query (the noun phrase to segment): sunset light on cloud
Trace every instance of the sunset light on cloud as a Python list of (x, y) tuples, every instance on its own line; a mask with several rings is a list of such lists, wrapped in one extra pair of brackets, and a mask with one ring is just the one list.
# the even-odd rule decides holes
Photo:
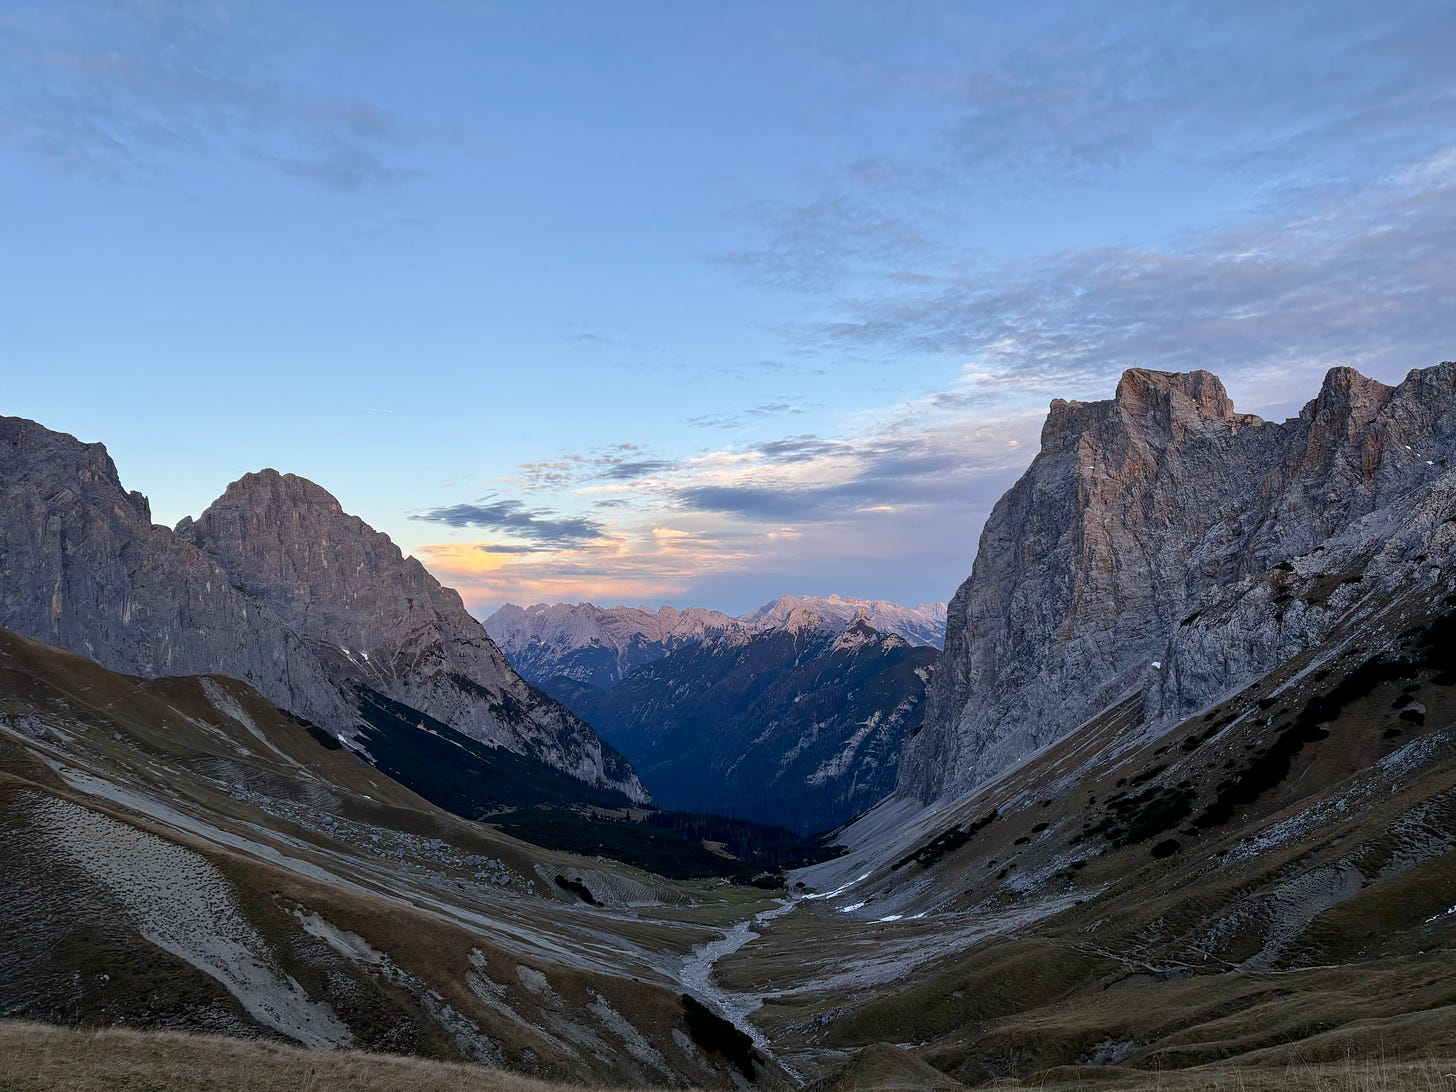
[(745, 610), (784, 592), (943, 601), (969, 573), (985, 513), (1033, 457), (1050, 398), (1108, 398), (1125, 367), (1217, 371), (1242, 410), (1284, 417), (1335, 363), (1390, 381), (1447, 354), (1456, 227), (1456, 102), (1446, 45), (1456, 38), (1456, 9), (1445, 3), (1025, 5), (642, 5), (631, 19), (607, 5), (363, 5), (59, 3), (0, 13), (0, 163), (12, 210), (46, 209), (6, 219), (7, 242), (31, 260), (5, 279), (9, 354), (34, 365), (7, 375), (6, 408), (107, 446), (164, 523), (195, 514), (230, 481), (268, 464), (318, 481), (484, 611), (507, 600), (577, 599)]

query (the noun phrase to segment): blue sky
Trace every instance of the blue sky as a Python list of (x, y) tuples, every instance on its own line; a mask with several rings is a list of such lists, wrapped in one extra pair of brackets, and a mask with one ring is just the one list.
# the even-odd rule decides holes
[(1223, 376), (1241, 408), (1281, 418), (1313, 394), (1325, 368), (1346, 363), (1388, 380), (1452, 356), (1456, 287), (1456, 8), (1448, 3), (578, 3), (0, 2), (0, 410), (108, 444), (128, 487), (146, 491), (161, 522), (196, 513), (241, 473), (268, 465), (314, 478), (485, 611), (508, 599), (697, 604), (741, 612), (781, 592), (945, 600), (970, 570), (981, 520), (1029, 459), (1050, 397), (1108, 397), (1124, 367), (1209, 368)]

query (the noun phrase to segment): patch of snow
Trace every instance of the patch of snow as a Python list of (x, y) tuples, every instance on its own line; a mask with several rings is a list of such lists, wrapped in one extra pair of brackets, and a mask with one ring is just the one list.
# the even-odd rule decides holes
[(842, 894), (857, 884), (869, 878), (871, 873), (867, 872), (857, 878), (843, 884), (830, 892), (813, 894), (802, 896), (807, 900), (818, 900), (834, 898)]

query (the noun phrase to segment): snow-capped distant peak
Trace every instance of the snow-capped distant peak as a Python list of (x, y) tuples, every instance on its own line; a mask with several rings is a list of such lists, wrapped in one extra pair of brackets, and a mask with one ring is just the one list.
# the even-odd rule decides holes
[(913, 645), (943, 646), (947, 610), (946, 603), (923, 604), (912, 608), (884, 600), (870, 600), (836, 594), (825, 597), (784, 595), (737, 619), (754, 630), (781, 628), (796, 610), (808, 611), (832, 622), (848, 625), (860, 617), (880, 633), (895, 633)]

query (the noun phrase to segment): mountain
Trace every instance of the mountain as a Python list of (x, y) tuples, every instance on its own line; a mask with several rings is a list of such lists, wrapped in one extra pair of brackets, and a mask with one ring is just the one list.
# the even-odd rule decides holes
[(1219, 380), (1209, 373), (1126, 372), (1109, 402), (1052, 402), (1036, 460), (988, 517), (971, 575), (951, 602), (945, 653), (929, 698), (924, 729), (905, 750), (897, 792), (924, 802), (960, 795), (1062, 737), (1116, 701), (1135, 695), (1149, 727), (1163, 727), (1245, 686), (1292, 655), (1321, 641), (1351, 602), (1421, 577), (1446, 484), (1456, 429), (1456, 365), (1444, 364), (1412, 373), (1394, 388), (1337, 367), (1298, 417), (1278, 424), (1236, 412)]
[(780, 628), (795, 610), (804, 610), (827, 622), (848, 626), (862, 616), (880, 633), (896, 634), (915, 646), (940, 646), (944, 639), (946, 607), (943, 603), (921, 604), (913, 609), (882, 600), (868, 600), (834, 595), (824, 598), (785, 595), (739, 618), (697, 607), (680, 610), (665, 606), (652, 610), (630, 607), (602, 608), (590, 603), (519, 606), (507, 603), (485, 620), (485, 627), (515, 669), (527, 680), (539, 684), (558, 676), (608, 689), (638, 668), (688, 645), (733, 633), (752, 634)]
[(485, 628), (522, 677), (537, 684), (558, 676), (608, 689), (637, 668), (685, 645), (738, 630), (738, 622), (723, 613), (697, 608), (678, 610), (664, 605), (655, 611), (629, 607), (601, 608), (589, 603), (548, 605), (543, 603), (524, 608), (507, 603), (484, 621)]
[[(1069, 1088), (1093, 1078), (1115, 1088), (1274, 1088), (1372, 1084), (1384, 1064), (1392, 1088), (1428, 1080), (1421, 1062), (1456, 1039), (1456, 471), (1456, 366), (1443, 363), (1388, 386), (1337, 368), (1298, 418), (1275, 425), (1235, 412), (1213, 375), (1128, 372), (1110, 402), (1053, 404), (1038, 458), (989, 519), (971, 578), (956, 595), (922, 730), (906, 744), (897, 793), (834, 834), (848, 852), (790, 876), (801, 896), (761, 939), (718, 964), (724, 987), (769, 998), (757, 1022), (789, 1065), (854, 1081), (857, 1073), (931, 1066), (949, 1080), (977, 1086)], [(911, 1059), (884, 1054), (884, 1042), (901, 1044)]]
[(756, 610), (740, 616), (738, 620), (754, 631), (780, 627), (795, 610), (805, 610), (826, 620), (849, 624), (862, 617), (879, 633), (897, 635), (912, 645), (941, 647), (944, 643), (947, 608), (946, 603), (925, 603), (912, 608), (884, 600), (870, 600), (833, 594), (826, 598), (783, 595)]
[(784, 825), (804, 833), (831, 829), (878, 801), (893, 788), (902, 741), (920, 725), (925, 690), (937, 652), (874, 629), (863, 616), (847, 625), (799, 606), (772, 626), (751, 632), (745, 627), (690, 644), (637, 669), (609, 690), (557, 677), (542, 685), (594, 724), (606, 739), (626, 753), (662, 806), (727, 815)]
[[(607, 1082), (620, 1087), (741, 1087), (747, 1072), (766, 1088), (785, 1087), (788, 1078), (754, 1044), (736, 1050), (726, 1021), (701, 1009), (714, 995), (698, 983), (693, 949), (719, 937), (746, 905), (773, 906), (763, 892), (670, 882), (636, 869), (532, 846), (444, 811), (395, 783), (330, 734), (282, 710), (243, 682), (215, 675), (143, 679), (111, 672), (80, 656), (0, 629), (0, 984), (8, 1087), (154, 1087), (181, 1055), (206, 1054), (166, 1087), (196, 1087), (200, 1070), (218, 1087), (261, 1087), (243, 1057), (269, 1069), (289, 1055), (294, 1070), (263, 1081), (270, 1087), (367, 1087), (373, 1071), (409, 1068), (377, 1052), (486, 1066), (438, 1074), (439, 1087), (545, 1087), (500, 1077), (499, 1069), (572, 1084)], [(151, 1054), (84, 1080), (116, 1040), (72, 1033), (74, 1054), (27, 1060), (14, 1029), (28, 1042), (48, 1033), (16, 1019), (74, 1028), (120, 1027), (231, 1036), (236, 1045), (193, 1039), (154, 1041)], [(376, 1052), (376, 1057), (299, 1058), (278, 1045)], [(315, 1068), (345, 1070), (325, 1085), (314, 1079)]]
[(585, 719), (629, 758), (662, 805), (783, 825), (805, 834), (830, 829), (880, 800), (895, 784), (902, 742), (921, 725), (925, 688), (944, 627), (945, 604), (924, 604), (913, 609), (887, 602), (836, 596), (819, 598), (785, 595), (740, 618), (700, 609), (601, 608), (591, 604), (505, 605), (484, 622), (517, 671)]
[(247, 682), (277, 704), (352, 741), (377, 725), (381, 700), (394, 702), (407, 729), (414, 709), (493, 749), (525, 758), (591, 786), (641, 802), (647, 796), (629, 765), (573, 714), (521, 681), (459, 599), (383, 536), (342, 511), (336, 499), (308, 481), (268, 470), (239, 480), (197, 520), (184, 519), (175, 532), (153, 524), (145, 496), (125, 491), (104, 446), (85, 443), (21, 419), (0, 417), (0, 626), (79, 652), (108, 668), (147, 677), (214, 672)]
[[(831, 1071), (888, 1041), (968, 1087), (1073, 1088), (1093, 1079), (1115, 1088), (1254, 1089), (1373, 1087), (1383, 1066), (1389, 1088), (1428, 1084), (1423, 1058), (1452, 1058), (1456, 1032), (1456, 642), (1456, 496), (1442, 488), (1442, 520), (1428, 528), (1428, 561), (1403, 588), (1345, 585), (1329, 634), (1228, 697), (1166, 728), (1148, 730), (1137, 693), (1125, 696), (1054, 743), (960, 797), (925, 806), (895, 796), (837, 834), (848, 854), (790, 876), (804, 896), (762, 938), (717, 966), (724, 988), (771, 999), (754, 1017), (782, 1060), (803, 1072)], [(1325, 581), (1302, 594), (1325, 594), (1339, 582)]]
[[(490, 781), (471, 765), (503, 752), (387, 695), (415, 677), (365, 674), (362, 659), (338, 686), (323, 646), (347, 631), (352, 579), (307, 575), (298, 588), (328, 587), (328, 603), (290, 592), (286, 614), (267, 600), (310, 564), (215, 559), (188, 540), (176, 556), (134, 526), (145, 502), (112, 489), (100, 505), (84, 459), (64, 488), (16, 488), (13, 468), (1, 603), (75, 635), (67, 599), (97, 595), (96, 645), (181, 660), (192, 651), (149, 638), (137, 613), (178, 609), (156, 577), (199, 598), (180, 626), (212, 618), (209, 595), (249, 612), (234, 653), (244, 668), (280, 641), (301, 666), (289, 684), (308, 694), (311, 664), (362, 722), (347, 742), (230, 677), (137, 678), (0, 629), (0, 1015), (81, 1028), (112, 1024), (215, 1032), (264, 1044), (189, 1040), (193, 1067), (283, 1066), (278, 1041), (469, 1061), (562, 1081), (631, 1086), (914, 1087), (1243, 1089), (1444, 1087), (1456, 1059), (1456, 366), (1442, 364), (1388, 387), (1338, 369), (1297, 419), (1273, 425), (1235, 412), (1212, 375), (1129, 372), (1110, 402), (1053, 404), (1042, 453), (991, 518), (971, 578), (952, 605), (944, 657), (873, 628), (793, 609), (767, 630), (736, 629), (674, 649), (606, 690), (559, 678), (597, 702), (619, 700), (646, 750), (699, 748), (677, 776), (753, 795), (800, 740), (826, 744), (781, 780), (800, 796), (817, 791), (807, 771), (891, 768), (891, 739), (855, 751), (843, 742), (904, 712), (898, 790), (833, 833), (844, 853), (811, 855), (765, 828), (744, 832), (745, 849), (818, 860), (779, 879), (729, 861), (731, 821), (650, 812), (605, 789), (591, 801), (529, 779), (539, 803), (486, 813), (469, 798)], [(2, 1029), (23, 1065), (93, 1066), (180, 1046), (131, 1031), (100, 1036), (12, 1023)], [(347, 1085), (371, 1060), (340, 1053), (292, 1083)], [(624, 835), (665, 871), (698, 854), (673, 880), (609, 860)], [(404, 1080), (473, 1084), (482, 1074), (375, 1062)], [(110, 614), (96, 557), (113, 558), (123, 594)], [(592, 858), (521, 842), (564, 832)], [(416, 782), (472, 823), (385, 776), (419, 774)], [(921, 688), (910, 708), (888, 703), (909, 674)], [(323, 515), (308, 533), (341, 534)]]

